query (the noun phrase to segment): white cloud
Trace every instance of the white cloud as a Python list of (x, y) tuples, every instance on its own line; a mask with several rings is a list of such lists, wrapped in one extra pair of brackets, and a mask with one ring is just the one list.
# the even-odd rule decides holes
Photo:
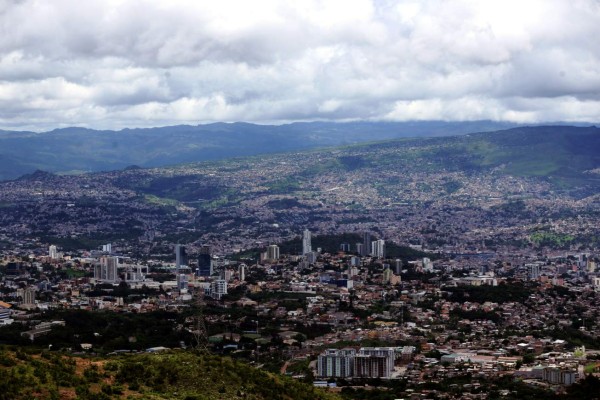
[(594, 0), (563, 1), (559, 0), (459, 0), (450, 2), (441, 0), (351, 0), (262, 1), (106, 0), (24, 0), (0, 2), (0, 129), (47, 129), (70, 125), (110, 128), (224, 121), (275, 122), (322, 119), (336, 120), (487, 119), (527, 122), (570, 120), (595, 122), (600, 119), (600, 47), (596, 45), (600, 30), (600, 3)]

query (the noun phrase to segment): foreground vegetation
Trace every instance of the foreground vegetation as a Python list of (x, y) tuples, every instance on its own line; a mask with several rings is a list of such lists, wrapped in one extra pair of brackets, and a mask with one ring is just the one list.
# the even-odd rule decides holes
[(182, 399), (191, 400), (214, 399), (247, 399), (251, 400), (268, 399), (338, 399), (336, 395), (325, 392), (287, 377), (272, 374), (225, 357), (198, 354), (188, 351), (173, 351), (156, 354), (126, 355), (109, 358), (87, 358), (68, 356), (56, 352), (13, 350), (2, 349), (0, 355), (0, 400), (37, 399), (58, 399), (69, 398), (102, 400), (107, 399)]

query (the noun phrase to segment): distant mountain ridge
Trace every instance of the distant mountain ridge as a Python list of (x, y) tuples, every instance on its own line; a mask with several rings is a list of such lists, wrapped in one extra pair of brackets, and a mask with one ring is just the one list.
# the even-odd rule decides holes
[(0, 180), (12, 179), (39, 170), (60, 173), (94, 172), (121, 169), (131, 165), (153, 167), (226, 158), (311, 149), (324, 147), (354, 144), (398, 138), (460, 135), (474, 132), (499, 130), (517, 126), (510, 123), (487, 121), (457, 122), (427, 121), (423, 122), (352, 122), (346, 123), (312, 122), (293, 123), (285, 125), (259, 125), (247, 123), (216, 123), (196, 126), (184, 125), (153, 128), (124, 129), (119, 131), (90, 129), (74, 127), (57, 129), (49, 132), (39, 133), (27, 131), (0, 131)]

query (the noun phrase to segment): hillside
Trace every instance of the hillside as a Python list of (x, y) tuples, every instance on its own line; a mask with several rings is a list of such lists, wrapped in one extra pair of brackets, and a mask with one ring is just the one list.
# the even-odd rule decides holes
[[(5, 212), (2, 217), (8, 237), (26, 227), (44, 242), (78, 248), (94, 248), (100, 244), (117, 240), (147, 240), (146, 232), (162, 232), (173, 243), (218, 242), (223, 253), (259, 247), (267, 243), (292, 239), (306, 227), (322, 235), (338, 234), (370, 230), (377, 236), (401, 243), (435, 242), (438, 246), (461, 241), (518, 244), (547, 242), (546, 238), (558, 238), (555, 245), (562, 248), (576, 244), (587, 245), (600, 241), (595, 226), (597, 198), (600, 191), (600, 128), (552, 126), (521, 128), (448, 137), (407, 138), (323, 149), (318, 149), (154, 168), (128, 168), (118, 171), (67, 176), (37, 172), (14, 181), (0, 182), (0, 205)], [(590, 225), (581, 230), (580, 216)], [(562, 221), (550, 226), (549, 221)]]
[(228, 358), (208, 355), (200, 355), (183, 351), (173, 351), (164, 353), (117, 356), (106, 358), (85, 358), (44, 351), (40, 352), (21, 350), (14, 351), (0, 350), (0, 400), (69, 398), (102, 400), (109, 399), (184, 399), (189, 400), (246, 399), (250, 400), (273, 399), (292, 400), (337, 399), (338, 397), (289, 378), (268, 373)]
[(236, 157), (310, 149), (405, 137), (456, 135), (474, 132), (496, 130), (515, 125), (488, 121), (464, 122), (447, 122), (431, 121), (398, 123), (386, 122), (325, 123), (320, 122), (279, 125), (258, 125), (246, 123), (221, 123), (193, 126), (186, 125), (143, 129), (126, 129), (119, 131), (66, 128), (43, 133), (0, 131), (0, 180), (12, 179), (39, 169), (51, 172), (72, 173), (115, 170), (131, 165), (153, 167)]

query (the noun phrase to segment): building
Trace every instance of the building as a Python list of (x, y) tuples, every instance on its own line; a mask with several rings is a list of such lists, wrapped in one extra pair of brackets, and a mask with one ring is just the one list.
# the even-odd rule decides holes
[(371, 242), (371, 255), (374, 257), (381, 258), (385, 258), (385, 241), (381, 239)]
[(356, 253), (360, 255), (364, 255), (364, 244), (362, 243), (356, 243)]
[(102, 252), (104, 252), (108, 254), (111, 254), (112, 252), (112, 244), (108, 243), (109, 244), (102, 245)]
[(318, 377), (327, 377), (346, 378), (354, 376), (354, 360), (357, 352), (353, 349), (328, 349), (318, 357), (317, 370)]
[(149, 271), (149, 266), (137, 265), (127, 264), (125, 267), (125, 281), (133, 283), (137, 282), (141, 282), (145, 281)]
[(399, 276), (401, 274), (402, 270), (403, 264), (401, 259), (395, 259), (394, 266), (395, 264), (395, 274)]
[(364, 347), (366, 348), (361, 348), (357, 356), (357, 362), (355, 365), (355, 375), (358, 377), (383, 378), (390, 378), (394, 370), (395, 358), (395, 349), (391, 347)]
[(344, 252), (345, 253), (349, 253), (350, 251), (350, 244), (348, 243), (341, 243), (340, 246), (340, 251)]
[(311, 232), (307, 229), (305, 229), (303, 233), (302, 246), (302, 253), (303, 255), (308, 253), (312, 251), (311, 238)]
[(578, 375), (577, 371), (551, 366), (544, 368), (542, 374), (542, 380), (548, 382), (552, 384), (561, 385), (570, 385), (576, 382)]
[(433, 272), (433, 264), (429, 258), (428, 257), (424, 257), (422, 260), (422, 267), (424, 272)]
[(53, 260), (55, 260), (59, 258), (57, 248), (55, 245), (50, 245), (49, 248), (49, 258)]
[(239, 281), (245, 281), (246, 267), (247, 266), (243, 263), (241, 263), (238, 267), (238, 277)]
[(10, 318), (12, 313), (11, 309), (12, 305), (8, 303), (1, 301), (0, 302), (0, 326), (4, 325), (8, 325), (15, 321), (14, 320)]
[(31, 306), (35, 305), (35, 298), (36, 288), (32, 287), (28, 287), (23, 290), (21, 295), (22, 299), (22, 300), (21, 304), (25, 306)]
[(382, 279), (383, 283), (386, 284), (391, 282), (391, 278), (393, 274), (391, 270), (388, 267), (383, 270)]
[(593, 280), (594, 289), (596, 292), (600, 292), (600, 277), (594, 277)]
[(184, 291), (188, 289), (188, 277), (187, 275), (182, 273), (178, 273), (177, 276), (177, 286), (178, 290), (183, 291)]
[(211, 284), (210, 296), (214, 299), (220, 300), (223, 296), (227, 294), (227, 282), (223, 279), (218, 279), (214, 281)]
[(105, 283), (115, 283), (121, 280), (118, 275), (119, 259), (118, 257), (110, 256), (101, 256), (99, 262), (94, 268), (94, 277), (98, 282)]
[(280, 256), (280, 251), (279, 246), (275, 245), (271, 245), (267, 247), (266, 259), (271, 260), (278, 260)]
[(371, 250), (371, 237), (369, 232), (364, 232), (363, 235), (363, 246), (360, 253), (363, 256), (367, 256), (371, 253), (368, 252)]
[(175, 247), (176, 267), (178, 269), (182, 266), (187, 266), (188, 262), (186, 253), (185, 246), (178, 244)]
[(525, 266), (527, 269), (528, 279), (531, 280), (538, 280), (540, 276), (540, 265), (538, 264), (526, 264)]
[(207, 277), (213, 275), (213, 269), (211, 253), (211, 248), (207, 245), (203, 245), (200, 250), (200, 253), (198, 259), (198, 266), (197, 275)]
[(394, 369), (396, 348), (388, 347), (374, 348), (366, 347), (360, 349), (357, 354), (356, 349), (330, 349), (326, 350), (318, 356), (317, 371), (319, 377), (350, 378), (391, 378)]

